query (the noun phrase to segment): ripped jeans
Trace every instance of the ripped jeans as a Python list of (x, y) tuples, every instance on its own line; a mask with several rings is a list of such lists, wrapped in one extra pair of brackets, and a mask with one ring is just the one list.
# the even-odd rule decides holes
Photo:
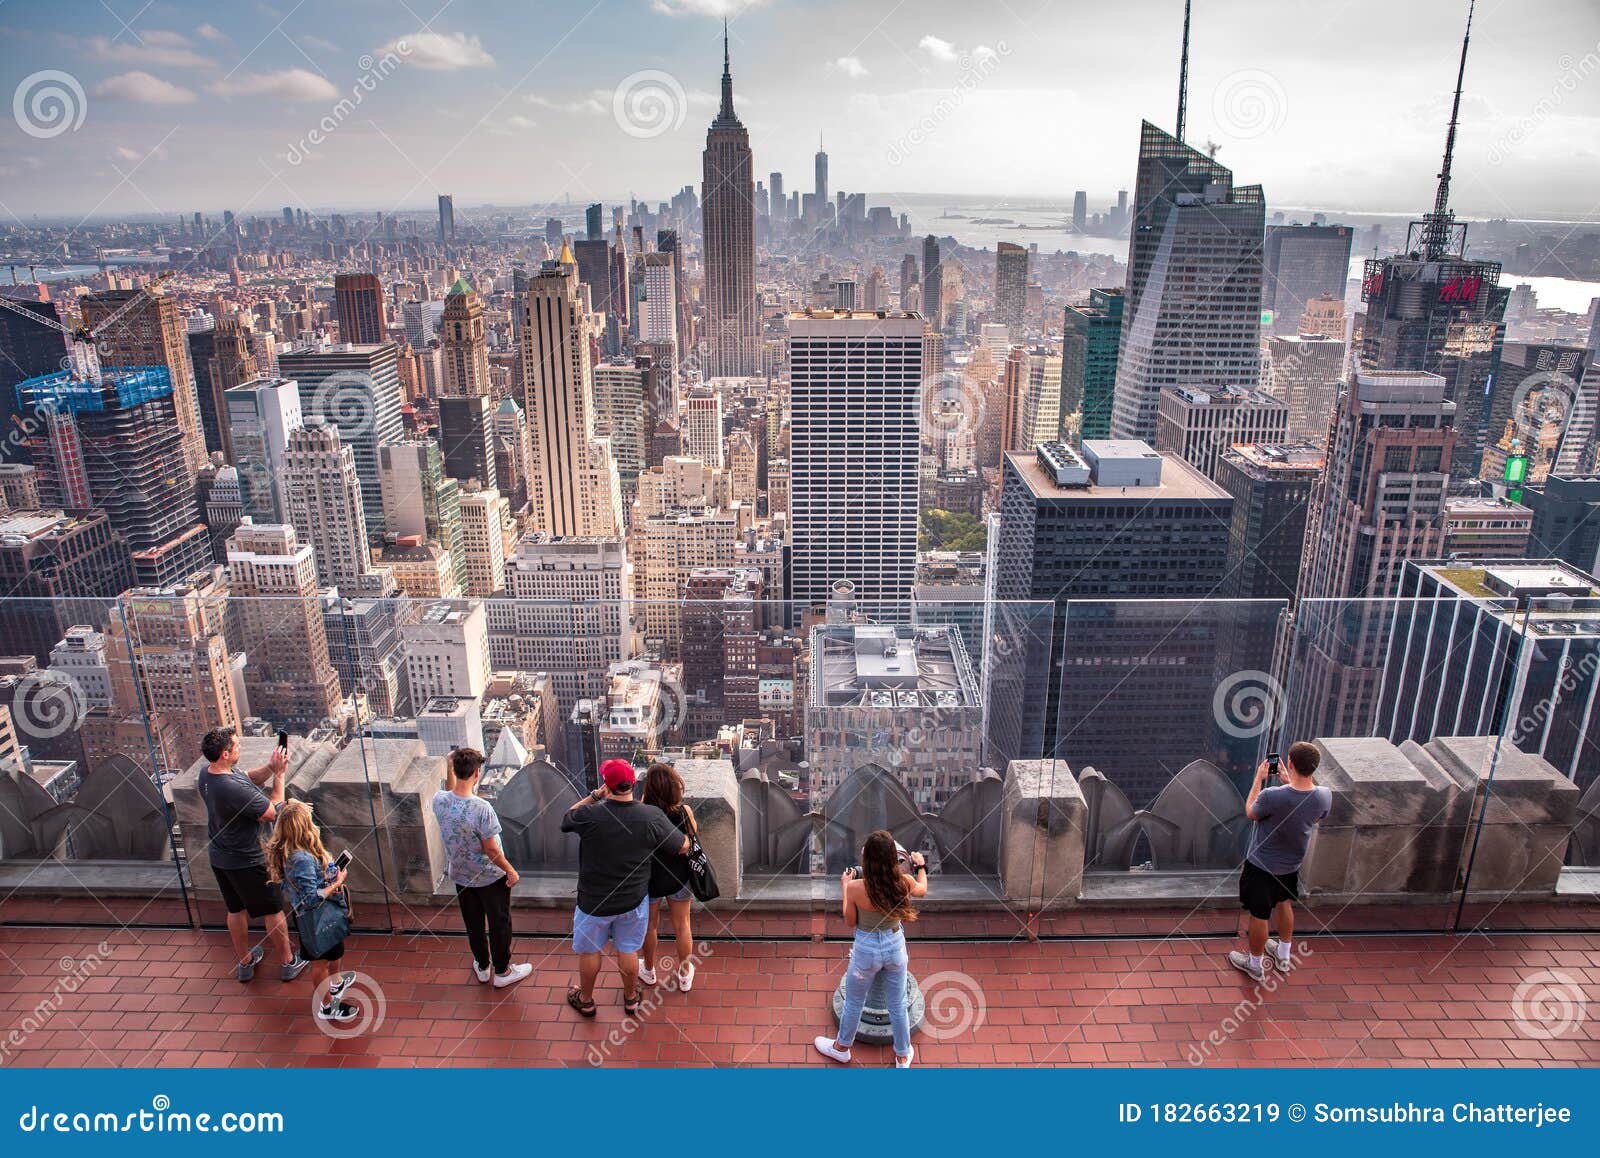
[(847, 1049), (853, 1044), (869, 989), (880, 971), (884, 974), (886, 997), (895, 1054), (902, 1058), (911, 1053), (909, 1017), (906, 1000), (906, 982), (908, 971), (908, 956), (903, 928), (891, 930), (856, 931), (847, 970), (844, 1002), (836, 1042)]

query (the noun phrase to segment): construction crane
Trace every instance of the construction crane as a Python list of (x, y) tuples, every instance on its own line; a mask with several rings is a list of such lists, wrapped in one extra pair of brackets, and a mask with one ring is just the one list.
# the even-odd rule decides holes
[(150, 289), (175, 275), (175, 271), (162, 271), (147, 285), (92, 328), (88, 325), (68, 326), (56, 320), (29, 310), (0, 294), (0, 306), (35, 323), (58, 331), (66, 338), (68, 352), (74, 362), (74, 374), (83, 380), (99, 386), (102, 379), (96, 343), (97, 334), (109, 332), (127, 314), (141, 302), (144, 290)]

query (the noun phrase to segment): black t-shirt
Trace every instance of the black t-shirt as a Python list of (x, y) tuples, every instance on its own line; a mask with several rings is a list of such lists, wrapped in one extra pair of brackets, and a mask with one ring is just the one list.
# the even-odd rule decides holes
[(227, 869), (247, 868), (265, 863), (260, 817), (270, 806), (270, 799), (242, 772), (236, 768), (227, 774), (215, 774), (208, 769), (200, 773), (198, 791), (207, 808), (208, 818), (209, 859), (212, 867)]
[(684, 836), (658, 807), (636, 802), (618, 802), (606, 800), (568, 811), (562, 820), (561, 831), (579, 834), (580, 840), (577, 906), (590, 916), (614, 916), (636, 908), (646, 898), (653, 856), (658, 851), (674, 851), (682, 846)]

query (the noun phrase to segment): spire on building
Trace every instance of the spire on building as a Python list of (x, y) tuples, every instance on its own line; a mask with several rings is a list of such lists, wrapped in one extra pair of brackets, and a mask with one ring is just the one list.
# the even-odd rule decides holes
[(576, 263), (567, 239), (563, 236), (563, 243), (558, 259), (558, 263), (564, 265), (572, 265)]
[(1186, 116), (1187, 78), (1190, 31), (1190, 22), (1191, 0), (1185, 0), (1185, 7), (1180, 68), (1180, 83), (1176, 123), (1174, 136), (1180, 142), (1184, 141)]
[(1421, 251), (1424, 258), (1433, 260), (1453, 251), (1453, 216), (1448, 206), (1452, 162), (1462, 94), (1472, 18), (1475, 10), (1475, 0), (1470, 0), (1468, 17), (1463, 39), (1458, 69), (1458, 76), (1441, 169), (1438, 175), (1438, 186), (1433, 210), (1424, 219), (1421, 238)]
[(733, 104), (733, 90), (730, 64), (728, 23), (725, 17), (724, 22), (724, 69), (721, 80), (721, 104), (717, 120), (726, 123), (738, 123)]

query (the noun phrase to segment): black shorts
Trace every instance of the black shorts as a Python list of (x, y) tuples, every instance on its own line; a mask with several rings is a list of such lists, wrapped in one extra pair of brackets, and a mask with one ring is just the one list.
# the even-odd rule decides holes
[(1239, 886), (1240, 905), (1256, 920), (1269, 920), (1274, 907), (1279, 903), (1296, 901), (1299, 895), (1298, 871), (1280, 875), (1271, 873), (1246, 860), (1241, 871)]
[(251, 918), (263, 918), (282, 911), (279, 890), (272, 885), (265, 864), (240, 868), (212, 867), (226, 908), (229, 914), (245, 911)]

